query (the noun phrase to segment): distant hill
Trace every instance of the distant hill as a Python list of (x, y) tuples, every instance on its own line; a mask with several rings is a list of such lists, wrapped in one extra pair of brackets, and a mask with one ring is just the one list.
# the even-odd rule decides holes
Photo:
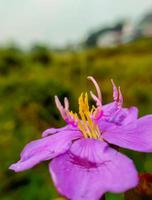
[(145, 14), (141, 20), (135, 25), (132, 23), (127, 21), (123, 21), (115, 24), (112, 26), (107, 26), (97, 30), (89, 34), (84, 44), (85, 47), (92, 47), (99, 46), (97, 47), (108, 46), (113, 46), (126, 43), (143, 37), (152, 37), (152, 12)]

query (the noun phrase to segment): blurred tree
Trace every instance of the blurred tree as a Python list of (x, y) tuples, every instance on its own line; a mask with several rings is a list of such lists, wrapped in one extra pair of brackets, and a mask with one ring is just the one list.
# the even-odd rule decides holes
[(16, 69), (17, 68), (21, 68), (23, 66), (24, 58), (23, 60), (24, 56), (24, 53), (16, 46), (17, 47), (13, 46), (9, 46), (6, 48), (4, 48), (0, 50), (0, 74), (6, 75), (7, 74), (12, 70)]
[(42, 44), (35, 44), (31, 49), (31, 57), (33, 62), (37, 62), (41, 64), (46, 66), (46, 65), (50, 64), (51, 60), (52, 62), (52, 57), (50, 51), (48, 47)]

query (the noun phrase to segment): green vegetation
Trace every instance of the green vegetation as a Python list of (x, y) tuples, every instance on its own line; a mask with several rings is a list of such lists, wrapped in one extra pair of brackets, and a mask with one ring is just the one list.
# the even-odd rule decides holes
[[(125, 106), (130, 106), (134, 105), (138, 107), (140, 116), (147, 114), (152, 113), (152, 39), (147, 39), (134, 42), (134, 43), (108, 49), (91, 49), (79, 52), (65, 52), (63, 53), (51, 52), (46, 48), (40, 46), (36, 46), (29, 52), (24, 52), (16, 48), (6, 48), (0, 49), (0, 98), (1, 102), (0, 109), (0, 148), (1, 152), (0, 161), (1, 165), (0, 170), (0, 200), (52, 200), (58, 196), (51, 181), (47, 166), (48, 162), (43, 163), (31, 170), (16, 174), (8, 169), (8, 166), (19, 158), (19, 154), (25, 144), (30, 141), (40, 137), (42, 130), (55, 126), (58, 127), (62, 126), (64, 123), (55, 107), (54, 100), (54, 95), (56, 94), (63, 100), (64, 95), (70, 98), (71, 109), (77, 110), (77, 98), (82, 91), (89, 91), (93, 87), (86, 78), (89, 75), (94, 76), (97, 80), (103, 91), (104, 104), (112, 100), (112, 90), (110, 78), (114, 79), (116, 83), (120, 85), (124, 96), (124, 102)], [(152, 171), (152, 159), (150, 154), (138, 153), (124, 150), (135, 162), (139, 171)], [(122, 195), (117, 196), (109, 194), (107, 199), (122, 199)]]

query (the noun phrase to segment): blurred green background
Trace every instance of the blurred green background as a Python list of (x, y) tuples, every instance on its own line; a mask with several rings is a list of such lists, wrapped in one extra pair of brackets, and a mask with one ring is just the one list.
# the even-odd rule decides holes
[[(66, 95), (70, 100), (71, 109), (77, 112), (77, 99), (82, 91), (94, 90), (93, 86), (90, 84), (86, 78), (89, 75), (94, 76), (98, 82), (102, 90), (104, 103), (112, 101), (112, 90), (110, 78), (113, 78), (116, 84), (120, 85), (123, 93), (125, 106), (131, 106), (133, 105), (138, 107), (140, 116), (152, 113), (152, 39), (148, 38), (138, 40), (128, 44), (110, 48), (96, 48), (79, 51), (65, 51), (63, 52), (51, 51), (46, 47), (42, 45), (37, 45), (29, 51), (24, 51), (14, 46), (3, 48), (0, 49), (0, 164), (0, 200), (52, 200), (59, 197), (51, 181), (48, 169), (48, 162), (44, 162), (30, 170), (20, 173), (15, 173), (7, 169), (9, 165), (19, 159), (20, 152), (26, 143), (41, 137), (41, 132), (50, 127), (60, 127), (65, 124), (61, 118), (54, 104), (54, 95), (57, 94), (62, 100)], [(152, 158), (151, 154), (138, 153), (133, 151), (123, 150), (129, 157), (133, 159), (139, 171), (148, 172), (152, 172)], [(123, 199), (123, 194), (118, 195), (108, 194), (107, 197), (108, 200)]]

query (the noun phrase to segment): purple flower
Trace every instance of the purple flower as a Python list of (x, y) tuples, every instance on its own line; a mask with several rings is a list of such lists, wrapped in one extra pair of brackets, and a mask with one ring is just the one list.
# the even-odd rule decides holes
[(122, 192), (134, 187), (138, 184), (138, 175), (135, 167), (133, 161), (110, 146), (112, 144), (137, 151), (148, 152), (152, 152), (152, 114), (138, 119), (138, 111), (136, 107), (126, 108), (122, 108), (123, 100), (120, 88), (116, 87), (112, 80), (113, 90), (113, 102), (106, 105), (102, 105), (102, 96), (98, 85), (92, 77), (88, 77), (95, 85), (97, 92), (97, 97), (92, 91), (90, 93), (96, 104), (96, 108), (94, 105), (90, 110), (88, 103), (88, 97), (87, 93), (80, 95), (78, 103), (79, 105), (79, 115), (69, 110), (69, 103), (66, 97), (64, 101), (64, 107), (61, 103), (56, 95), (55, 100), (56, 104), (63, 118), (67, 123), (65, 127), (56, 129), (52, 128), (48, 129), (41, 134), (43, 138), (29, 143), (25, 147), (21, 153), (20, 160), (16, 163), (11, 165), (10, 169), (19, 172), (31, 168), (42, 161), (51, 160), (49, 167), (50, 172), (55, 185), (60, 193), (70, 199), (75, 200), (87, 199), (88, 200), (98, 200), (106, 192), (113, 192), (117, 193)]

